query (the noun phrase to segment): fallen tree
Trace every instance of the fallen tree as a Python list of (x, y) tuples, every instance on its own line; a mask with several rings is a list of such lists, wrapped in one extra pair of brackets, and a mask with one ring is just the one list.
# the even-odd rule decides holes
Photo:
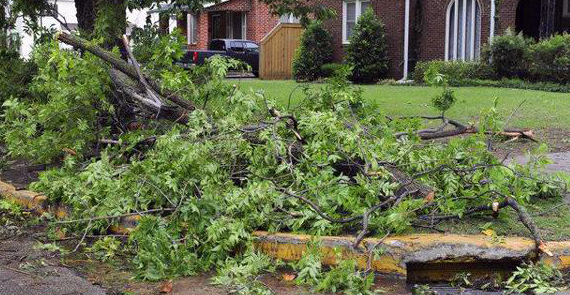
[[(123, 41), (132, 65), (126, 63), (109, 52), (75, 36), (59, 32), (57, 39), (76, 48), (90, 52), (108, 63), (113, 68), (108, 71), (117, 88), (132, 100), (138, 102), (145, 108), (156, 114), (157, 118), (162, 117), (178, 123), (187, 123), (187, 113), (181, 110), (192, 111), (196, 109), (193, 104), (167, 92), (160, 87), (160, 83), (148, 78), (143, 74), (137, 61), (130, 50), (128, 38), (124, 36)], [(369, 208), (362, 215), (341, 219), (329, 218), (320, 207), (305, 197), (293, 193), (274, 182), (276, 190), (290, 197), (297, 198), (311, 207), (318, 215), (332, 223), (350, 223), (361, 220), (362, 228), (355, 240), (354, 247), (357, 248), (360, 242), (369, 232), (368, 228), (370, 216), (376, 212), (396, 207), (407, 197), (419, 197), (430, 205), (436, 198), (436, 189), (418, 180), (432, 173), (449, 171), (464, 179), (467, 174), (497, 166), (503, 166), (503, 164), (477, 163), (471, 167), (460, 169), (452, 168), (448, 165), (442, 165), (429, 170), (411, 175), (399, 168), (397, 163), (379, 162), (379, 164), (387, 173), (389, 180), (397, 184), (393, 196), (384, 196), (384, 201)], [(243, 134), (258, 133), (273, 128), (271, 141), (290, 141), (282, 157), (278, 148), (274, 151), (277, 159), (282, 159), (281, 164), (294, 166), (305, 156), (302, 146), (308, 144), (301, 134), (298, 120), (292, 115), (283, 116), (274, 108), (269, 108), (267, 114), (275, 119), (271, 122), (265, 122), (236, 129)], [(466, 134), (477, 134), (481, 133), (478, 127), (464, 125), (443, 115), (434, 117), (403, 117), (398, 119), (419, 118), (429, 120), (442, 120), (442, 125), (437, 128), (413, 131), (422, 141)], [(542, 238), (532, 220), (516, 200), (511, 197), (503, 196), (505, 200), (498, 205), (485, 205), (469, 208), (462, 214), (469, 215), (484, 211), (495, 211), (508, 206), (512, 207), (519, 215), (522, 222), (530, 231), (538, 246), (543, 244)], [(340, 177), (347, 176), (353, 179), (360, 174), (369, 177), (381, 176), (381, 173), (367, 171), (371, 165), (360, 160), (345, 164), (332, 163), (334, 168)], [(514, 138), (523, 137), (535, 141), (532, 131), (507, 129), (500, 132), (485, 131), (481, 134), (501, 135)], [(277, 138), (275, 129), (279, 122), (285, 122), (284, 126), (293, 133), (293, 138), (289, 140)], [(253, 144), (268, 144), (268, 140), (244, 137)], [(450, 219), (457, 216), (435, 216), (431, 215), (432, 221)], [(175, 106), (166, 106), (163, 101), (164, 97), (177, 105)], [(393, 133), (397, 139), (409, 134), (409, 132)], [(241, 177), (255, 177), (249, 170)], [(500, 194), (496, 191), (488, 191), (478, 195), (491, 194)], [(292, 152), (294, 144), (297, 143), (297, 148)], [(445, 130), (449, 126), (453, 126), (452, 130)], [(357, 165), (356, 171), (352, 165)]]
[[(306, 98), (292, 108), (286, 108), (260, 93), (250, 93), (223, 81), (224, 70), (229, 66), (223, 60), (213, 59), (210, 63), (187, 72), (170, 69), (150, 75), (149, 70), (139, 63), (124, 39), (131, 65), (107, 51), (77, 37), (60, 33), (57, 39), (84, 51), (83, 55), (65, 53), (55, 46), (44, 49), (56, 64), (39, 60), (43, 86), (51, 79), (58, 83), (42, 99), (22, 107), (19, 101), (14, 101), (8, 111), (9, 124), (6, 128), (34, 138), (62, 129), (45, 124), (50, 120), (32, 121), (45, 111), (57, 109), (62, 99), (66, 106), (81, 103), (81, 99), (68, 102), (69, 96), (56, 96), (79, 88), (78, 97), (93, 90), (88, 73), (97, 73), (97, 87), (114, 87), (121, 95), (120, 100), (136, 109), (138, 127), (109, 133), (109, 125), (98, 127), (107, 113), (99, 112), (92, 116), (94, 128), (87, 130), (70, 129), (75, 137), (90, 132), (96, 135), (89, 138), (100, 151), (96, 157), (84, 159), (81, 151), (66, 146), (70, 151), (63, 156), (61, 168), (44, 172), (32, 188), (49, 196), (52, 201), (63, 202), (71, 206), (71, 220), (55, 223), (80, 239), (93, 234), (105, 234), (121, 217), (140, 212), (155, 213), (144, 217), (131, 237), (139, 277), (154, 280), (209, 270), (225, 263), (237, 263), (237, 257), (251, 255), (251, 233), (255, 230), (301, 232), (317, 235), (354, 235), (353, 248), (363, 250), (361, 240), (372, 235), (399, 234), (415, 226), (434, 227), (439, 223), (478, 214), (496, 216), (500, 210), (513, 210), (536, 242), (538, 251), (547, 252), (538, 229), (524, 209), (525, 205), (538, 198), (547, 198), (561, 194), (564, 188), (561, 184), (539, 176), (520, 166), (508, 166), (488, 151), (484, 142), (492, 130), (483, 120), (475, 130), (442, 116), (432, 120), (442, 120), (444, 127), (418, 131), (417, 124), (407, 118), (388, 119), (376, 108), (363, 100), (357, 87), (349, 84), (341, 73), (327, 84), (304, 91)], [(421, 141), (454, 134), (472, 134), (447, 143)], [(88, 105), (105, 104), (102, 99), (89, 101)], [(176, 90), (178, 97), (165, 90), (165, 85)], [(69, 123), (62, 115), (58, 120), (62, 127)], [(40, 125), (36, 133), (24, 132)], [(31, 142), (19, 142), (25, 148)]]

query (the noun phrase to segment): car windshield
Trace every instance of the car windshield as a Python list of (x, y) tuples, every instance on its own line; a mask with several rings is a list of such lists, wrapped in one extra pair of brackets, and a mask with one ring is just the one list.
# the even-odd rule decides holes
[(251, 52), (259, 52), (259, 46), (256, 44), (252, 42), (246, 42), (245, 45), (246, 51)]

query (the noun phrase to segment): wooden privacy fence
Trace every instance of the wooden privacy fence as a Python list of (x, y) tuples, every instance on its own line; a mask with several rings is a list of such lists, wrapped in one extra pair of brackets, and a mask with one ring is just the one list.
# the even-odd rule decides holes
[(260, 78), (272, 80), (281, 79), (288, 79), (292, 78), (292, 64), (295, 52), (299, 46), (303, 29), (300, 24), (280, 23), (261, 40), (260, 49)]

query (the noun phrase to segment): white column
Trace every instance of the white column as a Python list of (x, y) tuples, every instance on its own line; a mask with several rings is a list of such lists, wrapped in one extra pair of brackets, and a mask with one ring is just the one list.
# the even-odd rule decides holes
[(477, 0), (472, 0), (471, 15), (471, 33), (470, 40), (471, 38), (470, 47), (470, 60), (475, 60), (475, 36), (477, 20), (476, 10)]
[(169, 33), (171, 33), (176, 29), (177, 25), (177, 19), (175, 15), (171, 15), (170, 17), (169, 15)]
[(454, 30), (453, 55), (453, 59), (455, 60), (457, 59), (458, 43), (458, 39), (459, 19), (459, 0), (455, 0), (454, 9)]
[(187, 14), (187, 44), (192, 44), (191, 36), (193, 31), (192, 18), (192, 14), (188, 13)]
[(467, 33), (467, 0), (459, 0), (463, 2), (462, 11), (462, 33), (461, 56), (461, 60), (465, 60), (466, 58), (466, 47), (467, 41), (466, 43)]
[(403, 76), (402, 80), (404, 81), (408, 80), (409, 62), (409, 31), (410, 23), (409, 25), (410, 13), (410, 0), (406, 0), (405, 3), (405, 20), (404, 29), (405, 27), (404, 34), (404, 63)]

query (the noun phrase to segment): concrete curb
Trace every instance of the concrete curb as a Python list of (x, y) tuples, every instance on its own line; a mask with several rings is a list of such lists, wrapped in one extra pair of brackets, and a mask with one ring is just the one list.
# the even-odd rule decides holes
[[(351, 248), (355, 237), (320, 237), (318, 241), (323, 257), (323, 265), (336, 265), (340, 260), (354, 259), (361, 269), (368, 269), (368, 250), (380, 242), (381, 254), (376, 256), (371, 262), (371, 269), (381, 273), (406, 276), (409, 272), (409, 265), (430, 265), (433, 271), (428, 274), (430, 278), (445, 279), (444, 265), (462, 265), (483, 262), (490, 264), (496, 262), (505, 263), (539, 259), (557, 267), (562, 270), (570, 269), (570, 241), (556, 242), (548, 242), (547, 247), (553, 253), (552, 257), (544, 255), (537, 257), (534, 240), (518, 237), (506, 237), (503, 243), (494, 243), (491, 237), (480, 235), (425, 234), (388, 237), (382, 241), (375, 238), (364, 239), (358, 249)], [(272, 234), (259, 231), (253, 233), (257, 238), (255, 244), (257, 248), (271, 257), (288, 261), (299, 260), (307, 250), (307, 245), (314, 237), (307, 235), (302, 235), (279, 233)]]
[[(491, 237), (480, 235), (422, 234), (389, 237), (381, 242), (382, 254), (375, 257), (371, 262), (371, 269), (381, 273), (407, 276), (409, 266), (415, 264), (431, 264), (442, 269), (443, 264), (456, 263), (470, 263), (482, 261), (488, 262), (505, 261), (519, 261), (527, 259), (539, 259), (553, 265), (562, 270), (570, 269), (570, 241), (552, 242), (547, 242), (547, 247), (553, 253), (552, 257), (544, 255), (537, 257), (534, 241), (530, 239), (518, 237), (506, 237), (503, 243), (494, 243)], [(308, 243), (314, 238), (308, 235), (277, 233), (272, 234), (267, 232), (258, 231), (253, 233), (256, 238), (255, 246), (261, 251), (274, 258), (290, 261), (298, 260), (305, 255)], [(368, 250), (381, 240), (373, 238), (364, 239), (358, 249), (351, 248), (355, 237), (338, 237), (320, 237), (319, 242), (324, 265), (336, 265), (340, 259), (354, 259), (362, 270), (368, 268)], [(49, 204), (47, 196), (26, 190), (18, 190), (10, 184), (0, 181), (0, 196), (38, 214), (49, 212), (62, 219), (69, 215), (67, 208), (63, 206)], [(141, 216), (130, 216), (121, 219), (119, 225), (112, 227), (111, 231), (118, 234), (127, 234), (135, 228)], [(438, 278), (443, 273), (436, 271), (429, 274), (430, 278)]]
[[(48, 197), (42, 194), (27, 190), (18, 190), (12, 185), (0, 180), (0, 196), (13, 203), (17, 204), (30, 211), (39, 215), (46, 213), (51, 213), (59, 219), (64, 219), (69, 216), (69, 208), (65, 206), (57, 204), (50, 204), (48, 201)], [(135, 215), (121, 218), (119, 225), (110, 227), (111, 231), (116, 234), (127, 234), (135, 228), (141, 216)]]

